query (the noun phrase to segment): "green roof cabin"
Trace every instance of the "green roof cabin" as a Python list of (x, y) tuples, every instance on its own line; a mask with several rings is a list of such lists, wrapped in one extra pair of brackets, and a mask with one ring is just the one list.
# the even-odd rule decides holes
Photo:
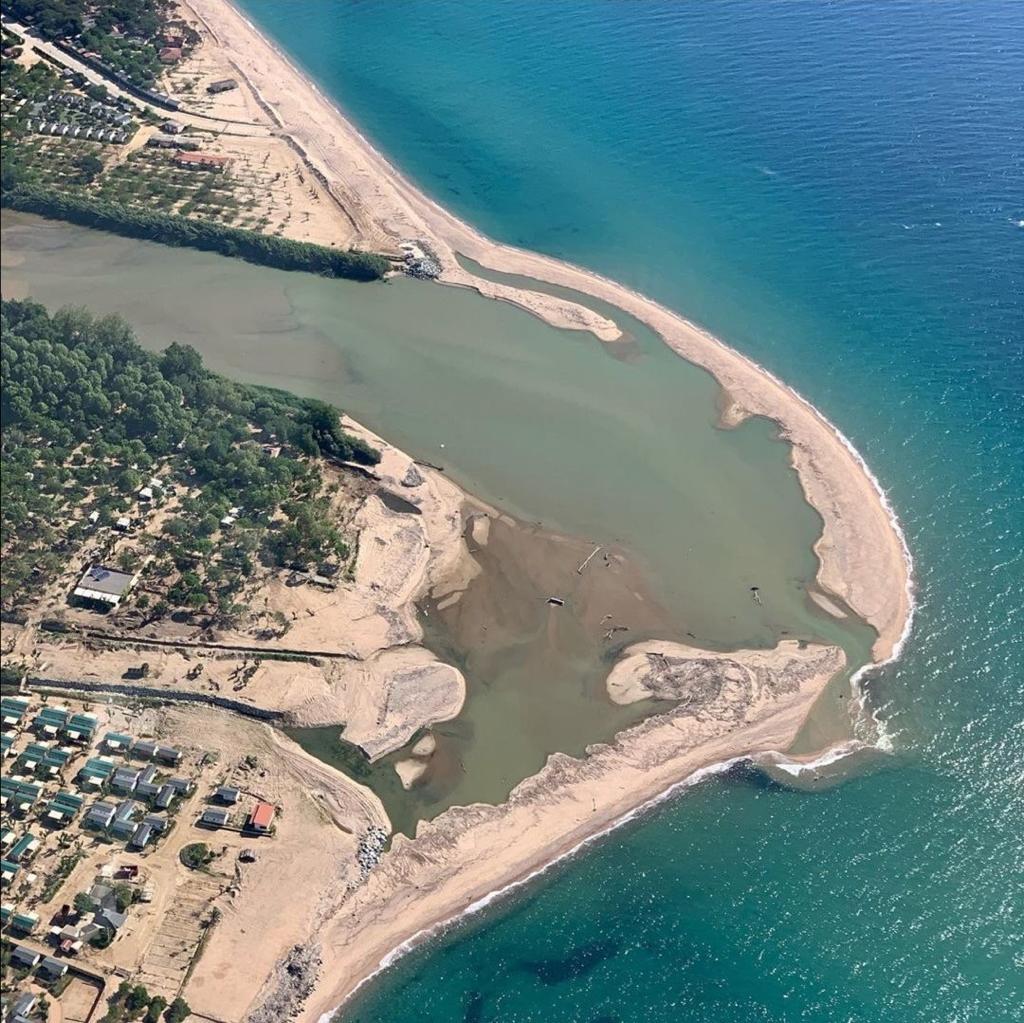
[(4, 727), (11, 727), (19, 724), (27, 712), (29, 705), (29, 700), (16, 697), (3, 697), (0, 701), (0, 718)]

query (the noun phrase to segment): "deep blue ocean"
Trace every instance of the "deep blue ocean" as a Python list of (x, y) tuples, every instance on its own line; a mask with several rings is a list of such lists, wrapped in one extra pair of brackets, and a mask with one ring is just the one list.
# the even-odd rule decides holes
[(496, 238), (561, 256), (617, 278), (677, 308), (771, 368), (819, 406), (856, 443), (892, 498), (916, 559), (918, 615), (902, 659), (869, 680), (869, 697), (896, 749), (882, 766), (813, 796), (740, 774), (704, 783), (605, 840), (527, 889), (404, 959), (346, 1012), (352, 1020), (748, 1023), (752, 1021), (1002, 1023), (1024, 1017), (1024, 2), (583, 2), (245, 0), (245, 8), (403, 170), (435, 197)]

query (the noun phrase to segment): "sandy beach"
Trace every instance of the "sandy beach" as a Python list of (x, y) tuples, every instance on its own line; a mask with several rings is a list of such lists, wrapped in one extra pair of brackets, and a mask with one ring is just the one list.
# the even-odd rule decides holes
[[(843, 664), (843, 655), (836, 647), (800, 647), (792, 641), (757, 655), (760, 665), (771, 665), (771, 672), (751, 671), (743, 667), (747, 651), (717, 659), (716, 685), (705, 690), (702, 696), (624, 732), (613, 743), (591, 747), (582, 760), (556, 753), (542, 771), (517, 785), (505, 804), (455, 807), (420, 827), (413, 841), (397, 835), (392, 851), (320, 932), (323, 955), (322, 984), (300, 1017), (305, 1020), (329, 1020), (333, 1011), (404, 942), (423, 939), (435, 928), (458, 917), (467, 907), (530, 876), (708, 765), (785, 747), (795, 735), (821, 688)], [(675, 654), (703, 661), (706, 653), (679, 646)]]
[(725, 393), (722, 425), (733, 426), (756, 414), (773, 419), (792, 448), (792, 459), (808, 501), (823, 516), (823, 532), (815, 548), (820, 561), (818, 583), (825, 592), (838, 598), (878, 631), (873, 659), (884, 662), (896, 651), (911, 613), (909, 558), (902, 535), (878, 485), (852, 447), (816, 409), (771, 374), (685, 318), (638, 293), (601, 276), (554, 259), (491, 241), (432, 201), (406, 179), (357, 130), (250, 22), (225, 0), (190, 0), (189, 5), (219, 42), (285, 134), (292, 138), (357, 225), (359, 246), (393, 252), (404, 238), (425, 240), (443, 266), (441, 281), (521, 306), (556, 327), (588, 330), (611, 342), (622, 335), (616, 324), (582, 305), (474, 277), (456, 261), (458, 252), (493, 270), (527, 276), (588, 294), (621, 308), (655, 330), (673, 350), (715, 375)]
[[(846, 661), (840, 648), (784, 641), (773, 649), (713, 653), (676, 643), (640, 643), (627, 650), (607, 679), (608, 695), (618, 705), (655, 697), (673, 701), (673, 707), (574, 757), (559, 752), (514, 788), (505, 803), (453, 806), (419, 826), (413, 839), (397, 834), (391, 849), (361, 882), (341, 891), (320, 873), (310, 878), (304, 922), (316, 920), (314, 929), (294, 928), (285, 941), (267, 927), (245, 992), (232, 993), (231, 1019), (269, 1018), (281, 968), (267, 976), (292, 941), (316, 940), (321, 961), (317, 983), (298, 1018), (324, 1021), (393, 955), (495, 894), (533, 875), (712, 765), (763, 755), (773, 757), (792, 743), (818, 697)], [(721, 427), (732, 428), (754, 415), (777, 422), (807, 500), (821, 516), (824, 529), (816, 542), (818, 604), (839, 618), (853, 611), (878, 632), (872, 655), (877, 664), (896, 655), (911, 619), (910, 564), (903, 537), (879, 486), (851, 445), (814, 407), (761, 367), (678, 314), (611, 280), (552, 258), (493, 242), (436, 204), (397, 171), (314, 85), (225, 0), (189, 0), (184, 7), (203, 23), (210, 68), (233, 67), (252, 96), (235, 98), (275, 144), (297, 154), (318, 184), (324, 208), (319, 230), (341, 223), (336, 244), (398, 254), (402, 242), (416, 241), (432, 251), (441, 266), (440, 282), (514, 304), (555, 327), (588, 331), (610, 345), (624, 336), (615, 322), (580, 303), (479, 278), (460, 265), (460, 254), (489, 269), (554, 284), (611, 304), (648, 325), (679, 355), (711, 373), (721, 386)], [(283, 583), (259, 597), (291, 617), (289, 644), (329, 653), (330, 671), (312, 672), (306, 666), (270, 665), (254, 678), (245, 697), (306, 724), (346, 723), (346, 736), (376, 758), (404, 746), (419, 728), (456, 717), (466, 696), (463, 675), (424, 649), (415, 606), (423, 596), (456, 601), (476, 571), (463, 537), (467, 496), (441, 474), (424, 469), (420, 482), (406, 483), (412, 464), (408, 456), (367, 433), (384, 454), (378, 472), (390, 490), (417, 505), (418, 516), (394, 511), (379, 495), (367, 498), (354, 521), (360, 543), (352, 587), (330, 594), (290, 596)], [(376, 796), (357, 806), (359, 786), (345, 779), (334, 793), (331, 768), (315, 767), (288, 742), (275, 740), (275, 752), (292, 779), (309, 773), (311, 789), (356, 806), (348, 815), (381, 825), (383, 811)], [(218, 987), (219, 976), (200, 970), (189, 987), (200, 1011), (229, 1012)], [(415, 785), (433, 748), (424, 746), (396, 766), (403, 785)], [(171, 656), (154, 660), (158, 677), (179, 678), (183, 666)], [(474, 542), (486, 544), (490, 521), (481, 517), (469, 530)], [(224, 959), (239, 946), (224, 938)]]
[[(675, 646), (670, 650), (633, 650), (608, 681), (615, 698), (625, 703), (657, 691), (681, 700), (674, 710), (624, 732), (611, 744), (591, 748), (583, 760), (555, 754), (541, 772), (522, 782), (502, 806), (454, 807), (420, 827), (414, 840), (398, 836), (392, 851), (321, 932), (324, 960), (320, 983), (302, 1016), (310, 1021), (329, 1014), (409, 938), (453, 918), (475, 902), (537, 870), (705, 766), (743, 756), (787, 748), (822, 689), (844, 662), (840, 650), (782, 644), (769, 654), (741, 652), (708, 660), (704, 652)], [(380, 154), (321, 92), (225, 0), (188, 0), (213, 44), (222, 48), (263, 109), (348, 216), (356, 235), (344, 240), (371, 250), (397, 252), (402, 241), (422, 242), (438, 257), (442, 284), (475, 289), (484, 296), (514, 303), (555, 327), (585, 330), (611, 344), (623, 335), (616, 323), (579, 303), (475, 277), (456, 258), (464, 255), (487, 268), (570, 288), (616, 306), (649, 326), (679, 355), (708, 370), (723, 388), (721, 426), (734, 427), (752, 415), (770, 417), (788, 443), (806, 499), (822, 516), (817, 582), (834, 614), (852, 610), (877, 630), (873, 659), (881, 663), (897, 653), (911, 616), (910, 563), (903, 537), (878, 484), (850, 444), (814, 407), (761, 367), (688, 320), (640, 294), (581, 268), (490, 240), (425, 196)], [(674, 669), (656, 678), (650, 673), (651, 654), (670, 658)], [(410, 780), (419, 766), (408, 762), (402, 772)]]

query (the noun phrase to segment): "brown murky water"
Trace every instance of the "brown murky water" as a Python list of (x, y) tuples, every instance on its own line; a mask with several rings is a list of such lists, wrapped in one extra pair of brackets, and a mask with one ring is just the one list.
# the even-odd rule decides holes
[[(456, 802), (499, 799), (554, 751), (579, 752), (654, 709), (650, 704), (618, 709), (603, 694), (603, 679), (616, 648), (650, 635), (719, 648), (772, 645), (785, 635), (838, 642), (862, 664), (873, 635), (862, 623), (832, 619), (807, 599), (817, 566), (811, 549), (821, 521), (806, 503), (772, 423), (756, 419), (728, 432), (715, 428), (718, 387), (707, 374), (674, 355), (651, 332), (636, 328), (626, 348), (610, 350), (585, 333), (553, 330), (520, 310), (472, 294), (405, 279), (386, 285), (361, 285), (260, 268), (217, 256), (157, 246), (4, 211), (3, 220), (4, 295), (31, 295), (53, 307), (73, 304), (125, 315), (149, 348), (180, 340), (194, 345), (212, 368), (239, 378), (330, 400), (417, 457), (442, 463), (456, 482), (518, 518), (497, 524), (480, 558), (485, 571), (456, 606), (423, 607), (429, 645), (462, 665), (470, 682), (464, 714), (438, 730), (439, 746), (424, 782), (405, 794), (388, 759), (370, 768), (338, 742), (338, 729), (297, 736), (309, 749), (366, 777), (404, 826)], [(841, 679), (811, 723), (808, 742), (841, 735), (848, 723), (841, 711)], [(575, 577), (576, 566), (597, 544), (614, 553)], [(603, 615), (630, 628), (606, 639)], [(566, 600), (560, 609), (543, 603), (550, 594)]]

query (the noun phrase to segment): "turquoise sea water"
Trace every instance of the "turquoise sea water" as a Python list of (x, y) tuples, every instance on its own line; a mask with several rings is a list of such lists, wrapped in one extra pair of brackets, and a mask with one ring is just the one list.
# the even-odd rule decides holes
[(1024, 628), (1024, 173), (1024, 6), (1014, 3), (769, 4), (409, 2), (247, 1), (246, 8), (427, 191), (496, 237), (561, 255), (635, 285), (703, 323), (795, 385), (851, 437), (890, 493), (916, 556), (919, 613), (902, 659), (870, 680), (869, 697), (895, 746), (887, 765), (818, 795), (791, 792), (744, 773), (705, 783), (599, 844), (525, 892), (403, 960), (349, 1009), (350, 1019), (517, 1021), (1004, 1021), (1023, 1016)]
[(916, 556), (919, 612), (902, 660), (870, 680), (870, 699), (896, 745), (889, 765), (820, 795), (793, 793), (742, 775), (705, 783), (613, 836), (512, 900), (403, 960), (347, 1013), (359, 1020), (1004, 1021), (1024, 1016), (1021, 823), (1024, 818), (1024, 644), (1021, 640), (1024, 512), (1024, 92), (1024, 6), (1016, 3), (598, 4), (250, 2), (245, 6), (397, 162), (429, 192), (496, 237), (567, 257), (633, 284), (699, 320), (800, 388), (852, 438), (891, 494)]
[(364, 1020), (799, 1021), (1006, 1021), (1024, 1017), (1024, 920), (1022, 916), (1024, 761), (1024, 229), (1024, 6), (1017, 3), (770, 4), (433, 2), (393, 4), (248, 2), (245, 7), (340, 103), (391, 157), (429, 192), (496, 237), (570, 258), (636, 286), (705, 324), (794, 384), (849, 435), (886, 486), (917, 559), (918, 622), (901, 660), (870, 679), (869, 695), (896, 748), (888, 765), (819, 795), (791, 792), (743, 774), (705, 783), (617, 833), (519, 895), (403, 960), (351, 1007), (346, 1018)]

